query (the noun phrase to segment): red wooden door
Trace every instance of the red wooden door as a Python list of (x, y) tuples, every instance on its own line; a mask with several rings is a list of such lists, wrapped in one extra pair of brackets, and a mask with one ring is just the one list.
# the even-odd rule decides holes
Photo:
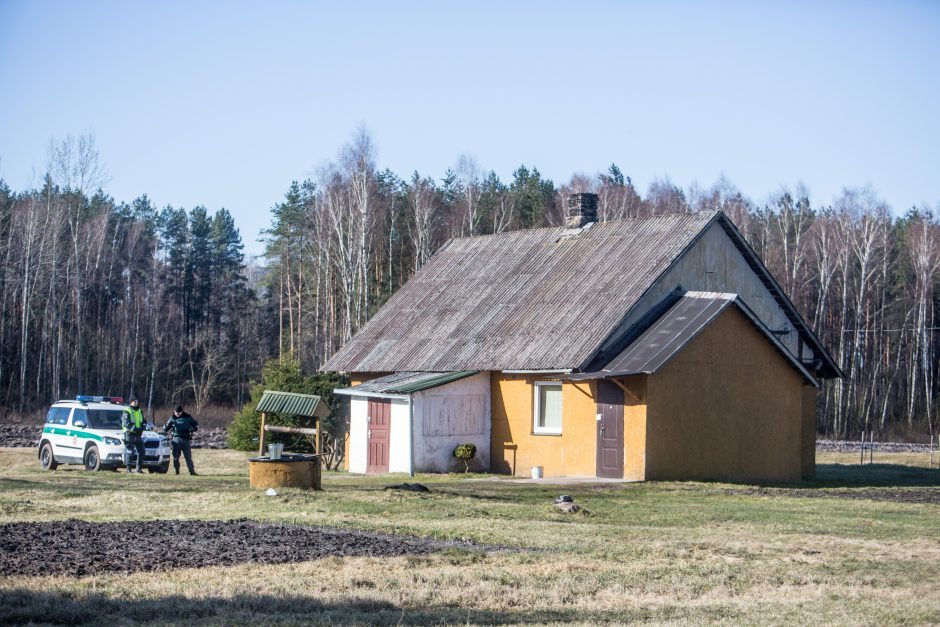
[(391, 404), (390, 399), (370, 399), (368, 403), (367, 434), (368, 447), (367, 468), (367, 474), (380, 474), (389, 472), (389, 452)]
[(598, 477), (615, 478), (622, 478), (624, 469), (624, 391), (615, 384), (608, 381), (600, 380), (598, 384), (597, 412), (599, 416), (597, 423), (597, 449), (596, 472)]

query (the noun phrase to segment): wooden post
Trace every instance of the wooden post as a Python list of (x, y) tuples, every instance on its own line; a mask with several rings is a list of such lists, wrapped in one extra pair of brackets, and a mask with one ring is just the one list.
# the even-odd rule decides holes
[(263, 456), (264, 452), (265, 442), (266, 412), (262, 412), (259, 436), (259, 456)]
[(321, 454), (322, 450), (321, 446), (322, 442), (321, 438), (320, 419), (314, 416), (314, 426), (316, 429), (316, 441), (315, 448), (316, 446), (315, 454)]

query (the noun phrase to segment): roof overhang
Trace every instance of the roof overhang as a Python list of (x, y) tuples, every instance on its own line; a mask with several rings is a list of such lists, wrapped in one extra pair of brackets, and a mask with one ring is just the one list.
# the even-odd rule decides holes
[(359, 386), (354, 386), (349, 388), (334, 388), (332, 393), (346, 396), (355, 397), (385, 398), (394, 399), (407, 400), (411, 398), (411, 394), (388, 394), (384, 393), (363, 391), (356, 389)]
[(821, 378), (845, 378), (845, 374), (837, 364), (810, 327), (799, 313), (784, 291), (732, 221), (724, 213), (720, 213), (714, 218), (728, 235), (745, 260), (768, 290), (793, 325), (803, 337), (816, 356), (822, 360), (823, 366), (820, 370)]
[(677, 300), (622, 351), (602, 367), (591, 371), (569, 375), (569, 380), (582, 380), (612, 378), (641, 374), (654, 374), (660, 370), (679, 353), (723, 312), (730, 306), (736, 307), (753, 325), (786, 361), (811, 385), (819, 388), (819, 382), (812, 372), (793, 355), (737, 294), (706, 292), (687, 292)]
[(401, 372), (370, 380), (354, 386), (334, 390), (335, 393), (351, 396), (365, 396), (381, 398), (393, 398), (406, 399), (415, 393), (445, 385), (478, 374), (478, 371), (458, 371), (454, 372)]

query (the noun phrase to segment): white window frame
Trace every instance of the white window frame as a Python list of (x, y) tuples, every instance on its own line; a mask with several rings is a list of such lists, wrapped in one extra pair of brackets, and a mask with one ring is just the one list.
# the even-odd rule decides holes
[[(534, 385), (533, 422), (533, 434), (544, 435), (562, 435), (562, 427), (556, 428), (539, 427), (541, 388), (546, 386), (557, 387), (563, 391), (563, 386), (562, 381), (546, 380), (548, 381), (536, 381)], [(562, 407), (562, 423), (563, 421), (563, 405)]]

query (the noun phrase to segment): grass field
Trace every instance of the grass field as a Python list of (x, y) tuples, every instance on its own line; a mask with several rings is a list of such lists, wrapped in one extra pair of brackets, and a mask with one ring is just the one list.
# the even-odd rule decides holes
[[(817, 481), (790, 486), (754, 486), (713, 483), (613, 483), (558, 486), (497, 480), (484, 476), (418, 476), (431, 493), (399, 493), (382, 489), (404, 477), (365, 478), (326, 473), (323, 493), (288, 490), (273, 498), (247, 488), (246, 455), (230, 451), (195, 451), (200, 477), (89, 473), (67, 467), (50, 474), (39, 470), (33, 449), (0, 449), (0, 523), (78, 518), (95, 521), (150, 519), (221, 519), (245, 517), (259, 520), (336, 526), (447, 539), (462, 539), (523, 549), (499, 554), (452, 550), (426, 557), (332, 559), (297, 564), (186, 569), (121, 576), (10, 578), (0, 581), (0, 623), (147, 622), (197, 624), (395, 623), (416, 624), (563, 622), (675, 622), (914, 624), (940, 623), (940, 471), (926, 469), (927, 455), (881, 454), (881, 465), (858, 467), (855, 455), (821, 455)], [(550, 502), (560, 493), (571, 494), (589, 513), (562, 514)]]

